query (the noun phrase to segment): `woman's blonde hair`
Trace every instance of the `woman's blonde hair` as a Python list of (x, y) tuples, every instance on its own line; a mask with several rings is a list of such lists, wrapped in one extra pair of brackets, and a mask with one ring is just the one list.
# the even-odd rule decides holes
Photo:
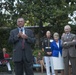
[(56, 31), (53, 35), (53, 37), (58, 37), (59, 39), (59, 35)]

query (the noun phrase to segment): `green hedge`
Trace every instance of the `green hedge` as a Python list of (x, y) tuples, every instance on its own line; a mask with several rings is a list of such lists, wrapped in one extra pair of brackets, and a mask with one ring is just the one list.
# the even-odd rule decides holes
[(42, 56), (44, 56), (44, 52), (42, 50), (38, 49), (34, 49), (33, 54), (33, 56), (37, 57), (38, 56), (38, 52), (40, 52)]
[(0, 49), (1, 51), (4, 46), (7, 50), (7, 52), (11, 53), (12, 51), (12, 47), (8, 42), (8, 40), (10, 32), (11, 29), (0, 29)]

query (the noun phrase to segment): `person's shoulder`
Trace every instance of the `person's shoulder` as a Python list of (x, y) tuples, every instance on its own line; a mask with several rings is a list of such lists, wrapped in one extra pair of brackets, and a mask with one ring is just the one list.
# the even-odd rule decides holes
[(51, 43), (51, 45), (53, 45), (55, 41), (53, 40), (49, 43)]
[(45, 37), (44, 36), (43, 41), (47, 41), (49, 39)]
[(52, 47), (55, 43), (54, 39), (51, 43), (51, 45)]
[(64, 32), (61, 36), (61, 38), (64, 38), (66, 35)]
[(76, 36), (75, 34), (71, 33), (70, 32), (71, 36), (75, 37), (73, 36)]
[(44, 40), (47, 40), (46, 36), (45, 38), (44, 36)]
[(59, 43), (60, 42), (63, 40), (59, 39)]
[(17, 30), (17, 28), (13, 29), (10, 31), (13, 32)]
[(50, 39), (51, 44), (53, 42), (55, 41), (52, 39)]
[(25, 28), (26, 31), (33, 32), (31, 29), (29, 29)]

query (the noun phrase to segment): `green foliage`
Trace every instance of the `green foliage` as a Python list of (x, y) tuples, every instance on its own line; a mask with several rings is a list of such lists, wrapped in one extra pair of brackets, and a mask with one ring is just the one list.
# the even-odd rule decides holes
[(33, 56), (37, 57), (39, 52), (40, 52), (42, 56), (44, 56), (44, 52), (43, 51), (39, 49), (35, 49), (33, 52)]
[[(76, 10), (75, 6), (76, 7), (75, 1), (76, 2), (75, 0), (71, 0), (72, 3), (70, 7), (69, 4), (66, 0), (30, 0), (32, 1), (28, 0), (17, 0), (17, 3), (15, 3), (15, 0), (8, 0), (6, 1), (4, 2), (6, 3), (2, 3), (1, 1), (0, 5), (1, 9), (0, 7), (0, 12), (4, 7), (5, 11), (3, 15), (1, 11), (0, 14), (1, 18), (2, 17), (1, 19), (0, 26), (4, 26), (15, 27), (16, 25), (16, 19), (19, 17), (23, 17), (26, 19), (24, 20), (29, 20), (30, 24), (33, 25), (37, 25), (42, 24), (42, 25), (46, 23), (44, 22), (49, 23), (51, 23), (49, 24), (53, 26), (52, 27), (55, 25), (59, 25), (61, 26), (67, 24), (68, 20), (68, 13), (70, 13), (74, 11), (75, 10)], [(8, 14), (5, 13), (7, 12)], [(40, 23), (41, 22), (43, 23)]]
[[(16, 27), (16, 21), (18, 17), (22, 17), (27, 21), (29, 21), (28, 26), (30, 23), (31, 27), (33, 24), (33, 26), (37, 25), (43, 27), (43, 25), (46, 26), (50, 25), (48, 26), (52, 27), (49, 29), (53, 32), (59, 32), (57, 33), (61, 34), (63, 33), (63, 29), (64, 25), (66, 25), (67, 24), (69, 20), (68, 15), (68, 13), (72, 13), (75, 9), (76, 11), (76, 0), (71, 0), (71, 4), (69, 7), (69, 3), (68, 1), (70, 0), (5, 0), (4, 4), (2, 1), (3, 0), (0, 0), (0, 18), (1, 16), (0, 21), (0, 27), (9, 27), (13, 28)], [(6, 43), (8, 42), (7, 40), (9, 35), (9, 31), (4, 31), (0, 29), (0, 31), (1, 37), (0, 35), (1, 43), (1, 47), (8, 47), (10, 46)], [(5, 9), (4, 13), (2, 13), (2, 10)], [(72, 27), (74, 30), (75, 33), (75, 29), (74, 27), (76, 26)], [(41, 29), (40, 27), (39, 32)], [(14, 2), (17, 1), (16, 3)]]
[(11, 52), (11, 50), (8, 50), (12, 48), (8, 43), (8, 41), (10, 29), (2, 29), (4, 28), (0, 29), (0, 49), (1, 51), (3, 47), (7, 48), (8, 51)]

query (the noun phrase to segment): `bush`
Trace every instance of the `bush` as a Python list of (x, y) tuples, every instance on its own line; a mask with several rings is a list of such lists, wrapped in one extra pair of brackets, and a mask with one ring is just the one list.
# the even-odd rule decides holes
[(35, 49), (33, 52), (33, 56), (37, 57), (38, 56), (38, 52), (40, 52), (42, 56), (44, 56), (44, 52), (43, 51), (39, 49)]

